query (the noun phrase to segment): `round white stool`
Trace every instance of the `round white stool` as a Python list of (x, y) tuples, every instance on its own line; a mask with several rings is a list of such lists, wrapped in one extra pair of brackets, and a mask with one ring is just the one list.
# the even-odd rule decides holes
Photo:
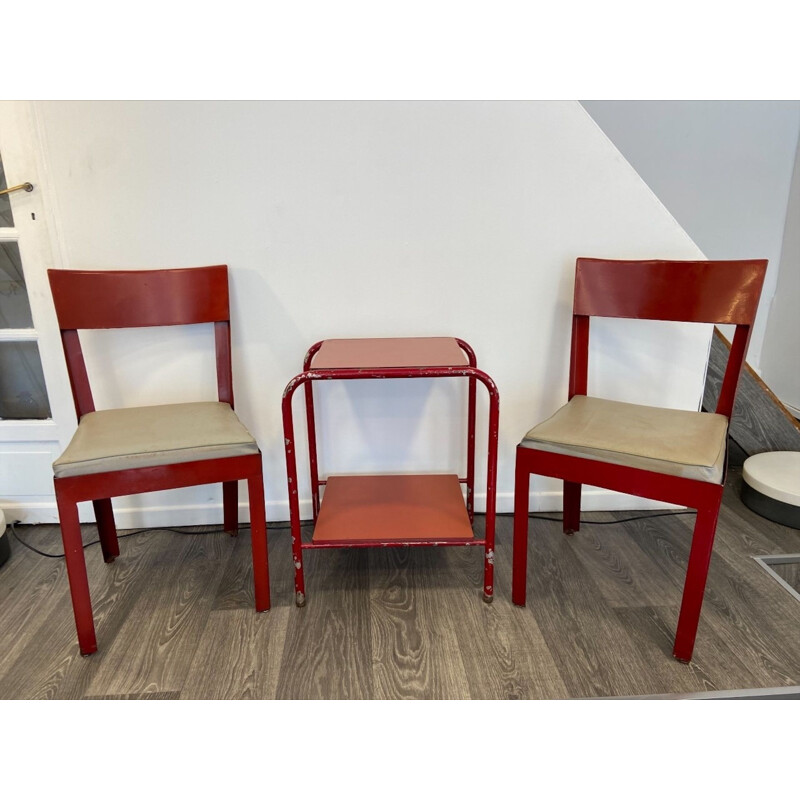
[(787, 526), (800, 529), (800, 451), (780, 451), (757, 454), (746, 459), (743, 466), (743, 480), (741, 496), (744, 504), (763, 517)]

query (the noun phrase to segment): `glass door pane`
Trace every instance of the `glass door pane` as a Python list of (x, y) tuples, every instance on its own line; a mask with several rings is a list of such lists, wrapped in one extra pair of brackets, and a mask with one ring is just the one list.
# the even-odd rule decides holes
[(0, 328), (11, 329), (32, 329), (33, 325), (29, 301), (23, 275), (18, 242), (13, 241), (0, 242)]
[(0, 342), (0, 419), (49, 419), (51, 415), (37, 343), (33, 341), (5, 342)]
[[(0, 420), (47, 419), (51, 416), (41, 362), (21, 260), (19, 245), (14, 231), (7, 231), (4, 240), (0, 240)], [(0, 238), (4, 229), (13, 228), (14, 224), (9, 195), (0, 195)], [(0, 190), (8, 187), (0, 158)]]

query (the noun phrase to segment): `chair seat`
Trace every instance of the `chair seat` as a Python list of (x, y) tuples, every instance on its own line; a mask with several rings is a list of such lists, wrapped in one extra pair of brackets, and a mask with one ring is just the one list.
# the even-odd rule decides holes
[(552, 416), (527, 433), (519, 446), (550, 452), (579, 457), (707, 482), (721, 484), (723, 477), (726, 449), (727, 419), (724, 415), (653, 407), (577, 395)]
[(197, 402), (166, 405), (96, 411), (85, 414), (81, 419), (77, 430), (66, 450), (53, 464), (55, 478), (60, 478), (114, 471), (245, 455), (259, 452), (256, 442), (227, 403), (213, 402)]

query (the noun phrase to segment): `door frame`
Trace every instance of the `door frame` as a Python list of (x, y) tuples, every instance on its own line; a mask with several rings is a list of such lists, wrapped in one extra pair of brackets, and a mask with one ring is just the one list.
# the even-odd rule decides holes
[(48, 172), (36, 107), (34, 101), (0, 101), (0, 147), (8, 186), (29, 182), (35, 187), (31, 192), (20, 191), (10, 195), (14, 228), (0, 228), (0, 241), (17, 241), (30, 303), (34, 332), (0, 331), (0, 341), (37, 341), (52, 417), (46, 420), (0, 420), (0, 477), (0, 505), (7, 519), (29, 523), (56, 522), (58, 518), (53, 489), (51, 463), (65, 448), (78, 424), (72, 401), (57, 321), (47, 278), (47, 269), (61, 267), (63, 263)]

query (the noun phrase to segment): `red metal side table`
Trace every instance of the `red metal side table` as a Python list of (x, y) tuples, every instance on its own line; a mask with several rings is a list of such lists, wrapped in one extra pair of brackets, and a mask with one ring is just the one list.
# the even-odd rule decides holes
[[(484, 601), (492, 602), (493, 584), (499, 397), (493, 379), (477, 368), (474, 351), (466, 342), (452, 337), (428, 338), (374, 339), (333, 339), (315, 343), (305, 355), (303, 372), (291, 380), (284, 391), (282, 407), (289, 494), (296, 604), (303, 607), (306, 598), (303, 567), (303, 550), (339, 547), (454, 546), (484, 546)], [(409, 378), (432, 378), (465, 376), (468, 380), (467, 461), (465, 478), (457, 475), (393, 475), (333, 476), (320, 481), (318, 472), (313, 394), (313, 381), (326, 380)], [(302, 385), (305, 391), (314, 531), (311, 542), (301, 542), (301, 536), (292, 399), (295, 391)], [(478, 380), (485, 385), (489, 398), (487, 488), (485, 538), (477, 539), (472, 532), (475, 465), (476, 387)], [(466, 506), (462, 495), (461, 484), (466, 484)], [(326, 487), (320, 503), (320, 486)]]

